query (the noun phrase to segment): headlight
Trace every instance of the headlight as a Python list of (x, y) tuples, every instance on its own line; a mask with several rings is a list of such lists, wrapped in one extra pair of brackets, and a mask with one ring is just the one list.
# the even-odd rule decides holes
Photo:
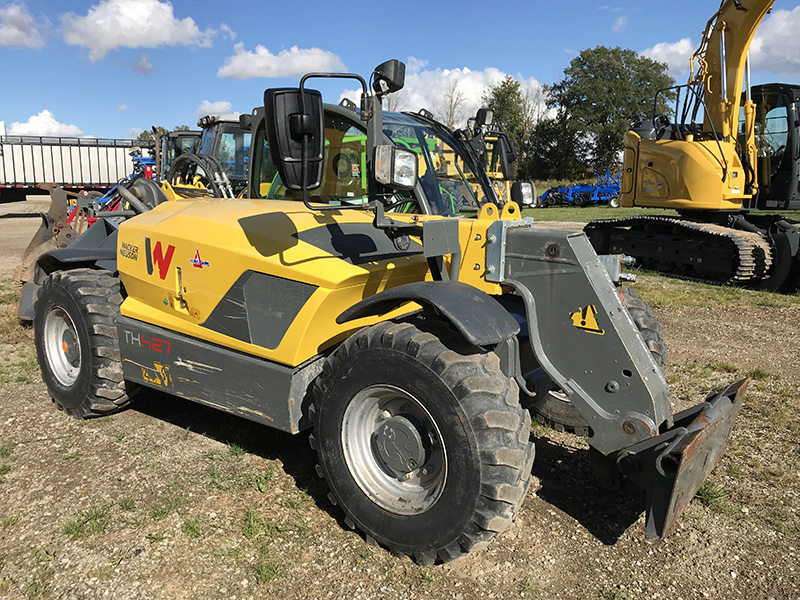
[(417, 175), (417, 155), (411, 151), (398, 148), (393, 145), (380, 145), (375, 148), (375, 179), (380, 183), (396, 189), (412, 189), (416, 183)]
[(511, 199), (519, 205), (522, 206), (529, 206), (533, 204), (534, 196), (533, 186), (531, 182), (514, 182), (511, 187)]
[(522, 204), (526, 206), (533, 204), (533, 191), (532, 184), (528, 182), (524, 182), (521, 187), (522, 197)]

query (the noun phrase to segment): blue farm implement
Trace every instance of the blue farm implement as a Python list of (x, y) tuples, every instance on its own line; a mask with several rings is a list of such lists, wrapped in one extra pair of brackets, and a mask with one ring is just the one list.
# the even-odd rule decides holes
[(602, 174), (596, 174), (597, 183), (593, 185), (589, 184), (579, 184), (567, 187), (557, 187), (551, 188), (544, 193), (540, 200), (541, 206), (568, 205), (585, 206), (589, 204), (607, 203), (614, 208), (619, 207), (620, 182), (621, 172), (614, 175), (605, 170)]

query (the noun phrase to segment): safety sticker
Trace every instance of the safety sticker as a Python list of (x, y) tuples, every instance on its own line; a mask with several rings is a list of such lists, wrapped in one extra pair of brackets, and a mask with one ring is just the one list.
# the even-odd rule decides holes
[(597, 310), (594, 305), (587, 305), (587, 306), (579, 309), (578, 311), (570, 313), (570, 317), (574, 326), (586, 332), (598, 335), (604, 335), (604, 330), (599, 325), (596, 318)]
[(202, 260), (200, 256), (199, 249), (196, 249), (196, 253), (194, 258), (190, 259), (190, 263), (196, 268), (202, 269), (208, 267), (210, 262)]
[(142, 378), (145, 383), (149, 383), (157, 386), (171, 389), (173, 386), (173, 381), (169, 365), (163, 364), (155, 361), (152, 369), (142, 366)]

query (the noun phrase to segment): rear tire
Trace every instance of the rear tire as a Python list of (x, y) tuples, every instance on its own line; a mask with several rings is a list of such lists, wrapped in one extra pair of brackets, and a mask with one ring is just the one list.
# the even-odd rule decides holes
[(70, 271), (58, 271), (48, 276), (39, 290), (34, 310), (34, 342), (43, 379), (53, 400), (59, 409), (76, 418), (98, 417), (118, 411), (130, 402), (135, 388), (123, 380), (115, 319), (122, 301), (119, 280), (106, 271), (87, 269), (77, 269)]
[(502, 374), (497, 355), (469, 345), (444, 325), (417, 320), (403, 323), (383, 322), (354, 334), (328, 359), (314, 389), (314, 403), (311, 410), (316, 429), (310, 440), (319, 457), (318, 473), (326, 479), (332, 491), (329, 497), (346, 512), (346, 523), (362, 532), (368, 540), (424, 564), (447, 562), (483, 546), (509, 526), (530, 484), (534, 448), (529, 441), (530, 415), (519, 406), (517, 383)]
[[(589, 427), (586, 421), (565, 393), (558, 389), (543, 393), (531, 401), (529, 408), (535, 418), (541, 423), (551, 426), (558, 431), (566, 431), (584, 436), (589, 435)], [(630, 288), (623, 286), (621, 290), (623, 302), (662, 374), (666, 372), (667, 358), (667, 347), (664, 339), (661, 325), (655, 317), (652, 307), (640, 298), (637, 292)]]

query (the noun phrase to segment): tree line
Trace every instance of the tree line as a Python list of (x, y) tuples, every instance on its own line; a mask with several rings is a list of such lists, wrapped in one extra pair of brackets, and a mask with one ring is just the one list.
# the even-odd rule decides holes
[[(637, 115), (649, 117), (654, 113), (671, 115), (669, 102), (675, 99), (675, 92), (665, 90), (676, 83), (667, 73), (667, 65), (643, 56), (629, 49), (599, 46), (581, 52), (564, 71), (563, 79), (533, 92), (522, 90), (520, 82), (509, 76), (483, 93), (483, 106), (494, 110), (494, 127), (508, 135), (517, 151), (516, 178), (526, 180), (571, 180), (585, 178), (604, 169), (612, 171), (619, 170), (624, 135)], [(659, 91), (656, 106), (653, 101)]]

